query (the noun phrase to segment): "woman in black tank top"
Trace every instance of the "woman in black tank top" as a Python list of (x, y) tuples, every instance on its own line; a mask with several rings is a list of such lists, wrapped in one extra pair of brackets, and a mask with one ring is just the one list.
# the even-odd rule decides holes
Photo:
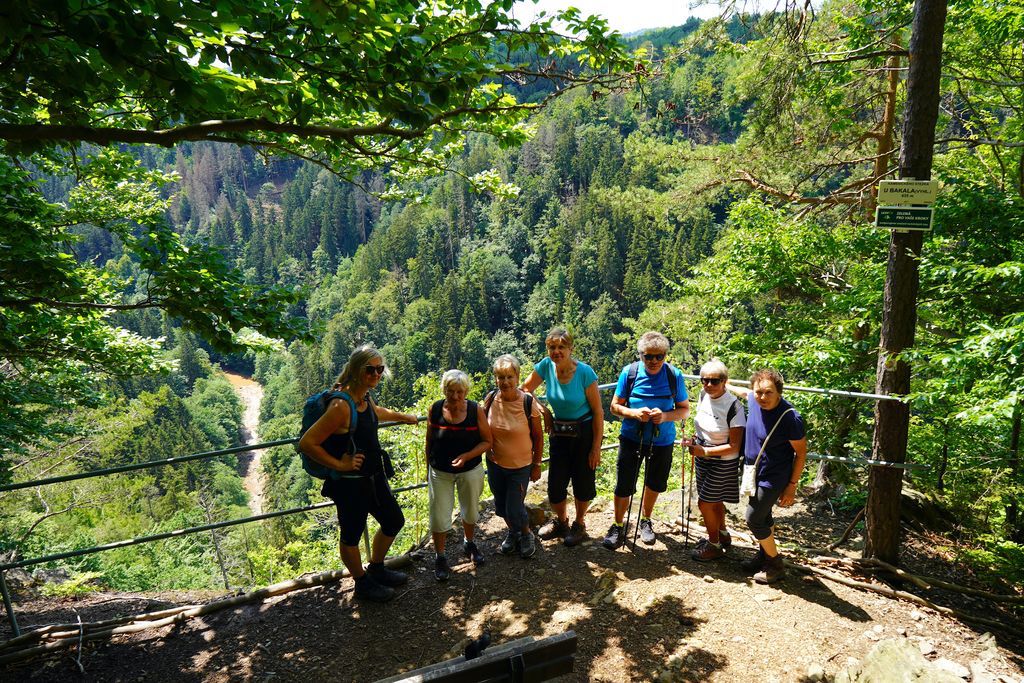
[(475, 543), (474, 536), (484, 478), (482, 455), (490, 446), (490, 428), (483, 410), (476, 402), (466, 400), (469, 384), (468, 376), (460, 370), (449, 370), (442, 376), (442, 389), (446, 398), (433, 404), (430, 410), (425, 449), (428, 473), (428, 484), (431, 531), (436, 553), (435, 564), (435, 577), (440, 581), (448, 580), (450, 570), (445, 554), (447, 532), (451, 531), (451, 517), (454, 495), (457, 490), (464, 532), (463, 552), (477, 564), (484, 563), (484, 557)]
[[(342, 561), (355, 579), (357, 597), (375, 601), (386, 601), (394, 597), (394, 587), (407, 582), (407, 575), (384, 567), (383, 562), (388, 550), (404, 524), (404, 516), (387, 482), (377, 431), (380, 419), (413, 424), (418, 422), (417, 417), (383, 408), (370, 399), (369, 392), (379, 384), (386, 371), (382, 354), (371, 346), (362, 346), (353, 352), (335, 383), (335, 388), (348, 394), (356, 407), (355, 430), (350, 430), (353, 416), (349, 401), (340, 398), (332, 400), (322, 417), (305, 432), (299, 444), (302, 451), (318, 462), (340, 473), (339, 477), (325, 479), (322, 494), (333, 499), (337, 507), (340, 532), (340, 553)], [(369, 566), (364, 571), (361, 560), (359, 543), (369, 514), (381, 525), (373, 540)], [(355, 449), (347, 447), (351, 441)]]

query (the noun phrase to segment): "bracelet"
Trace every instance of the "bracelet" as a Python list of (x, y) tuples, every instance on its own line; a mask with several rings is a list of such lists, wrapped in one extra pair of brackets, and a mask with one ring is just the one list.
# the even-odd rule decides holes
[(797, 485), (799, 484), (799, 480), (797, 481), (792, 481), (791, 480), (790, 485)]

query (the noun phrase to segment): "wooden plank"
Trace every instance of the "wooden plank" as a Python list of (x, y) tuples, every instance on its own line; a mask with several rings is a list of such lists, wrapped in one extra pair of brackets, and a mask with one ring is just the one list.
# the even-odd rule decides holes
[(487, 649), (480, 657), (468, 661), (461, 657), (434, 664), (381, 680), (376, 683), (503, 683), (517, 680), (513, 675), (513, 659), (520, 658), (523, 674), (521, 680), (525, 683), (545, 681), (573, 672), (577, 640), (575, 632), (571, 630), (564, 633), (538, 640), (532, 637), (522, 638)]

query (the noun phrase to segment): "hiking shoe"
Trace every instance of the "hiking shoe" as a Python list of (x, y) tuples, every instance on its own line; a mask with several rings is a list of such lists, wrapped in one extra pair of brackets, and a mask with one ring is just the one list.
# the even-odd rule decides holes
[(609, 550), (614, 550), (622, 546), (624, 542), (626, 534), (626, 529), (624, 525), (617, 524), (613, 523), (610, 527), (606, 535), (602, 541), (602, 545)]
[(444, 555), (440, 555), (435, 558), (434, 575), (439, 582), (447, 581), (450, 577), (451, 571), (446, 558)]
[(509, 531), (505, 538), (499, 546), (499, 552), (504, 555), (509, 555), (516, 551), (518, 544), (518, 535), (512, 531)]
[(408, 575), (402, 572), (396, 571), (385, 567), (383, 563), (370, 563), (366, 570), (367, 574), (372, 577), (375, 582), (384, 586), (392, 588), (402, 586), (408, 582)]
[(534, 534), (530, 533), (523, 533), (519, 538), (519, 554), (523, 559), (527, 559), (531, 557), (535, 554), (537, 549)]
[(575, 520), (572, 524), (568, 532), (563, 541), (563, 544), (568, 547), (575, 547), (581, 543), (589, 537), (584, 524), (578, 520)]
[(725, 556), (725, 552), (721, 547), (714, 544), (709, 541), (704, 541), (696, 547), (695, 551), (691, 555), (692, 559), (703, 562), (715, 560)]
[(471, 558), (474, 565), (481, 565), (485, 563), (485, 557), (473, 540), (466, 540), (463, 545), (463, 550), (465, 555)]
[(355, 580), (355, 596), (360, 599), (382, 603), (387, 602), (395, 597), (395, 592), (393, 588), (382, 585), (376, 581), (367, 573)]
[(766, 557), (763, 549), (759, 547), (755, 555), (741, 562), (740, 564), (745, 573), (753, 574), (761, 570), (764, 564)]
[(653, 527), (652, 521), (649, 519), (641, 519), (639, 523), (639, 528), (641, 541), (646, 545), (652, 545), (655, 543), (656, 537)]
[(777, 582), (784, 578), (786, 572), (781, 553), (773, 557), (766, 556), (761, 570), (753, 575), (754, 581), (761, 584), (769, 584)]
[(564, 538), (570, 529), (566, 521), (556, 517), (547, 522), (539, 529), (537, 534), (540, 539), (545, 540), (551, 540), (557, 538)]
[(720, 540), (719, 542), (723, 550), (727, 550), (731, 547), (732, 543), (731, 535), (728, 531), (723, 529), (719, 531)]

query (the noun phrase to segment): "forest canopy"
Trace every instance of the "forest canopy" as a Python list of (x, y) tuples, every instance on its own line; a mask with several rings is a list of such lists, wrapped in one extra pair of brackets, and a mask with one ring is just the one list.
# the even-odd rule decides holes
[[(404, 30), (421, 18), (417, 4), (380, 3), (369, 9), (389, 34), (363, 38), (383, 69), (397, 55), (448, 55), (443, 78), (455, 84), (455, 62), (465, 65), (470, 84), (443, 104), (401, 63), (393, 83), (424, 119), (392, 110), (359, 65), (349, 65), (366, 111), (316, 96), (305, 120), (289, 100), (303, 85), (269, 75), (307, 74), (319, 93), (341, 86), (313, 58), (325, 38), (300, 11), (304, 35), (254, 38), (282, 20), (260, 15), (243, 28), (219, 25), (221, 6), (184, 8), (199, 23), (168, 29), (190, 59), (140, 36), (138, 52), (167, 65), (95, 83), (118, 104), (106, 109), (83, 78), (49, 84), (59, 98), (33, 87), (42, 72), (109, 64), (113, 71), (133, 68), (85, 27), (58, 36), (59, 13), (25, 20), (1, 52), (22, 79), (2, 92), (0, 179), (18, 242), (3, 236), (0, 335), (4, 355), (2, 437), (22, 451), (3, 454), (15, 480), (146, 458), (145, 433), (163, 450), (217, 448), (234, 436), (230, 389), (215, 380), (221, 366), (250, 373), (266, 390), (260, 408), (261, 439), (294, 438), (303, 399), (332, 381), (354, 345), (374, 343), (392, 370), (375, 399), (422, 414), (439, 397), (439, 372), (455, 366), (472, 374), (476, 399), (490, 386), (489, 362), (499, 354), (515, 353), (527, 368), (543, 356), (546, 329), (565, 324), (576, 336), (575, 354), (607, 382), (634, 356), (637, 335), (654, 328), (672, 339), (671, 363), (691, 372), (716, 355), (739, 380), (760, 366), (777, 367), (790, 383), (872, 392), (876, 377), (888, 233), (872, 226), (876, 182), (895, 175), (904, 112), (912, 3), (846, 0), (792, 13), (720, 18), (628, 38), (652, 58), (638, 69), (599, 21), (569, 18), (604, 35), (515, 27), (503, 3), (457, 3), (425, 33), (440, 44), (432, 50)], [(915, 345), (902, 354), (913, 365), (906, 484), (954, 513), (952, 557), (1022, 580), (1024, 564), (1020, 439), (1024, 382), (1024, 143), (1024, 7), (1019, 0), (971, 0), (952, 6), (945, 40), (933, 177), (941, 184), (933, 231), (923, 238)], [(127, 480), (137, 497), (108, 518), (133, 518), (132, 531), (246, 512), (231, 462), (218, 469)], [(61, 489), (47, 498), (8, 496), (10, 548), (29, 556), (41, 546), (84, 545), (104, 532), (88, 504), (113, 496), (99, 483), (94, 490)], [(254, 582), (320, 565), (336, 555), (336, 537), (325, 517), (268, 522), (262, 543), (234, 534), (232, 582)], [(812, 451), (859, 463), (870, 450), (874, 425), (870, 404), (786, 391), (806, 421)], [(851, 516), (864, 505), (866, 468), (833, 461), (817, 463), (802, 483), (829, 500), (819, 508)], [(285, 509), (318, 499), (291, 448), (277, 448), (264, 457), (266, 509)], [(422, 481), (419, 433), (389, 429), (403, 485)], [(386, 126), (399, 133), (348, 137), (304, 136), (302, 132)], [(211, 87), (240, 107), (236, 116), (222, 116), (213, 96), (186, 96)], [(115, 566), (78, 564), (124, 587), (132, 583)], [(160, 29), (144, 14), (125, 18), (124, 34)], [(192, 586), (211, 581), (207, 565), (186, 555)], [(118, 135), (165, 136), (176, 144), (128, 145)], [(616, 73), (644, 76), (637, 88), (611, 89)], [(378, 171), (363, 150), (388, 150)], [(307, 47), (306, 66), (279, 57)], [(173, 580), (153, 562), (152, 586)], [(117, 4), (96, 4), (97, 17), (115, 16)], [(455, 45), (460, 26), (471, 34), (463, 54)], [(36, 7), (0, 10), (28, 18)], [(90, 435), (60, 438), (63, 426)], [(60, 137), (77, 129), (97, 138)], [(479, 20), (498, 15), (493, 31)]]
[[(5, 448), (27, 442), (48, 424), (38, 407), (94, 397), (95, 373), (127, 376), (162, 367), (158, 343), (113, 323), (111, 314), (157, 308), (222, 351), (267, 347), (272, 339), (314, 338), (305, 318), (296, 310), (300, 288), (248, 282), (220, 250), (201, 241), (187, 244), (165, 217), (169, 197), (161, 190), (178, 176), (143, 168), (121, 148), (128, 143), (168, 146), (195, 141), (226, 142), (309, 161), (357, 184), (372, 170), (386, 170), (390, 184), (446, 171), (468, 134), (487, 134), (505, 146), (525, 140), (524, 120), (540, 104), (520, 102), (509, 89), (540, 80), (554, 83), (558, 94), (582, 85), (606, 88), (624, 85), (632, 76), (632, 63), (605, 21), (570, 10), (523, 27), (510, 14), (512, 2), (295, 2), (284, 12), (278, 3), (229, 0), (207, 3), (156, 1), (149, 2), (9, 3), (0, 12), (0, 59), (6, 74), (0, 86), (0, 178), (9, 225), (0, 252), (0, 349), (4, 357), (0, 388)], [(104, 230), (129, 256), (133, 272), (117, 276), (73, 255), (84, 231)], [(48, 201), (37, 192), (35, 177), (63, 177), (72, 190)], [(484, 168), (470, 180), (478, 190), (508, 191), (494, 172)], [(564, 35), (553, 28), (556, 18), (564, 24)]]

